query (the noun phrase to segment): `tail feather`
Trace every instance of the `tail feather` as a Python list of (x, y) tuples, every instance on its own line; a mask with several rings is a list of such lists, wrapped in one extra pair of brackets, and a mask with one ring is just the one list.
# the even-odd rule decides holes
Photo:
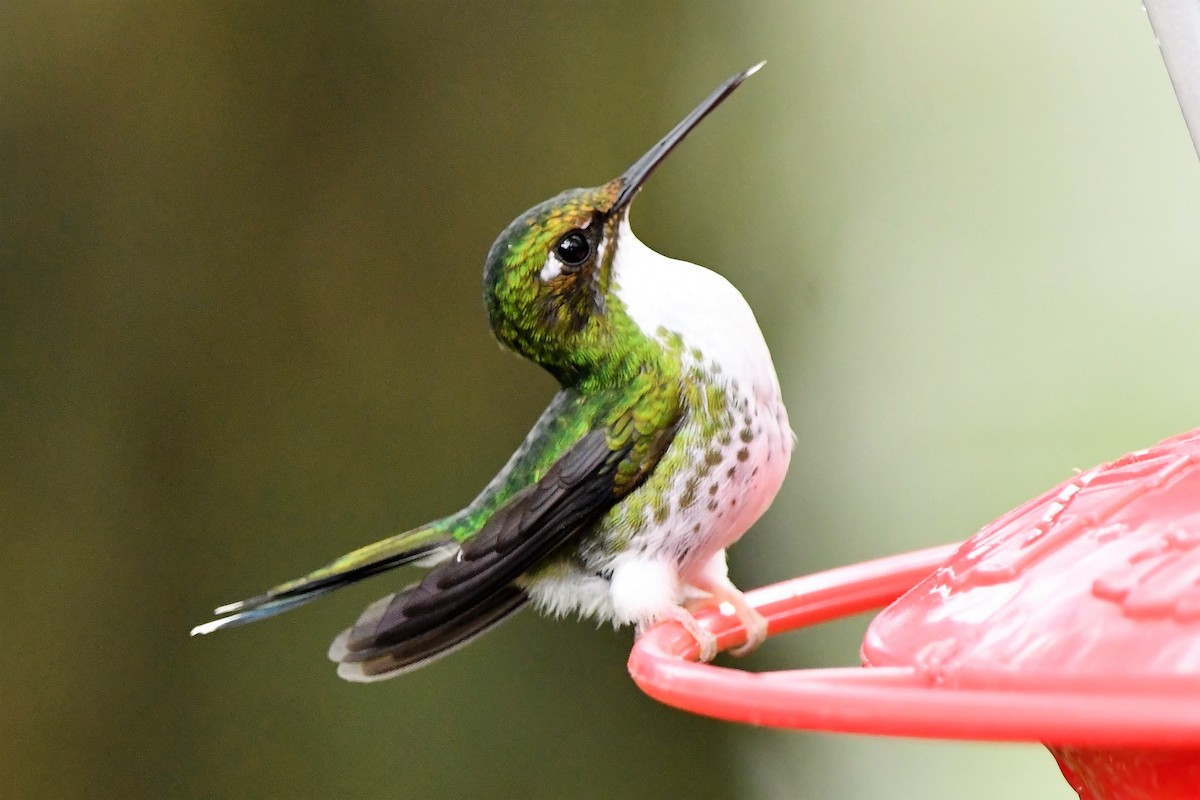
[(455, 651), (502, 622), (525, 606), (529, 598), (525, 591), (514, 585), (508, 585), (465, 613), (455, 615), (436, 627), (420, 635), (389, 644), (377, 644), (388, 639), (380, 629), (385, 613), (398, 593), (386, 596), (368, 607), (353, 627), (345, 630), (335, 639), (329, 650), (329, 658), (338, 664), (338, 673), (343, 679), (354, 682), (375, 682), (415, 670)]
[(225, 628), (243, 625), (288, 611), (338, 589), (385, 571), (416, 562), (441, 560), (450, 556), (458, 547), (444, 520), (400, 534), (353, 551), (302, 577), (279, 585), (257, 596), (218, 607), (213, 613), (219, 618), (192, 628), (191, 635), (201, 635)]

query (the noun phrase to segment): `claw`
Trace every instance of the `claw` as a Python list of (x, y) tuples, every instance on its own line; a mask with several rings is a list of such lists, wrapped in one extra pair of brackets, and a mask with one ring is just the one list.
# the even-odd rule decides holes
[(746, 632), (746, 640), (744, 644), (729, 651), (733, 655), (737, 657), (744, 657), (754, 652), (766, 639), (768, 635), (768, 623), (765, 617), (753, 607), (744, 602), (744, 598), (741, 606), (734, 604), (736, 615)]
[(697, 605), (714, 603), (721, 604), (728, 603), (733, 609), (735, 615), (745, 631), (746, 636), (743, 644), (729, 651), (734, 657), (745, 657), (759, 648), (768, 636), (768, 623), (765, 617), (745, 599), (745, 595), (726, 579), (706, 588), (710, 591), (711, 596), (700, 601)]
[(709, 662), (713, 660), (718, 652), (717, 636), (699, 624), (687, 608), (674, 606), (663, 618), (679, 622), (695, 640), (699, 647), (699, 653), (698, 660), (702, 662)]

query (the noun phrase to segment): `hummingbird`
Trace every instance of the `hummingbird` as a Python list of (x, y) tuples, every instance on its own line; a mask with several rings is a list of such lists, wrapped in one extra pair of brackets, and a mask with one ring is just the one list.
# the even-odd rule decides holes
[(725, 278), (703, 267), (657, 254), (633, 235), (629, 222), (630, 203), (657, 166), (707, 116), (763, 63), (727, 79), (623, 174), (599, 187), (570, 189), (527, 210), (503, 230), (486, 257), (483, 286), (490, 327), (501, 345), (542, 366), (561, 387), (507, 464), (465, 509), (351, 552), (296, 580), (215, 610), (216, 619), (192, 629), (194, 636), (271, 617), (373, 575), (409, 564), (430, 568), (422, 579), (368, 606), (354, 625), (335, 637), (328, 654), (342, 678), (363, 683), (388, 678), (425, 666), (493, 628), (529, 604), (549, 616), (579, 615), (643, 630), (661, 621), (676, 620), (695, 638), (702, 661), (716, 657), (716, 638), (691, 615), (702, 604), (728, 604), (745, 630), (745, 644), (731, 652), (739, 656), (755, 650), (767, 636), (767, 623), (728, 578), (726, 552), (766, 510), (783, 483), (794, 441), (771, 356), (755, 316), (740, 292)]

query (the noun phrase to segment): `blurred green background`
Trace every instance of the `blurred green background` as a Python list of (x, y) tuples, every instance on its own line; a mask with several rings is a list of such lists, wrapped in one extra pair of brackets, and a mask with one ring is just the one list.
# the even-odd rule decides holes
[[(323, 656), (329, 637), (405, 577), (383, 578), (263, 625), (192, 641), (186, 632), (216, 604), (246, 596), (358, 545), (461, 506), (499, 468), (553, 392), (552, 380), (492, 343), (479, 297), (482, 259), (497, 232), (524, 208), (568, 186), (597, 184), (623, 169), (721, 79), (763, 57), (770, 63), (663, 165), (636, 205), (639, 236), (660, 251), (722, 270), (755, 306), (776, 358), (800, 444), (780, 500), (730, 558), (743, 587), (959, 537), (1071, 473), (1199, 424), (1200, 169), (1142, 10), (1133, 0), (872, 3), (233, 3), (63, 2), (0, 5), (0, 598), (3, 602), (0, 793), (5, 798), (906, 798), (1071, 798), (1041, 747), (876, 740), (747, 729), (689, 717), (641, 697), (623, 670), (631, 633), (527, 614), (452, 657), (409, 677), (366, 687), (341, 683)], [(744, 665), (756, 669), (855, 662), (863, 620), (775, 639)]]

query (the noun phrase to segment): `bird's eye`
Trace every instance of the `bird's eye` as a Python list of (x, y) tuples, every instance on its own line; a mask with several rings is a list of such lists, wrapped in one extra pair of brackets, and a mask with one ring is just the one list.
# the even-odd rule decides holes
[(576, 267), (584, 263), (591, 254), (591, 245), (582, 232), (576, 230), (565, 235), (556, 245), (555, 254), (564, 265)]

